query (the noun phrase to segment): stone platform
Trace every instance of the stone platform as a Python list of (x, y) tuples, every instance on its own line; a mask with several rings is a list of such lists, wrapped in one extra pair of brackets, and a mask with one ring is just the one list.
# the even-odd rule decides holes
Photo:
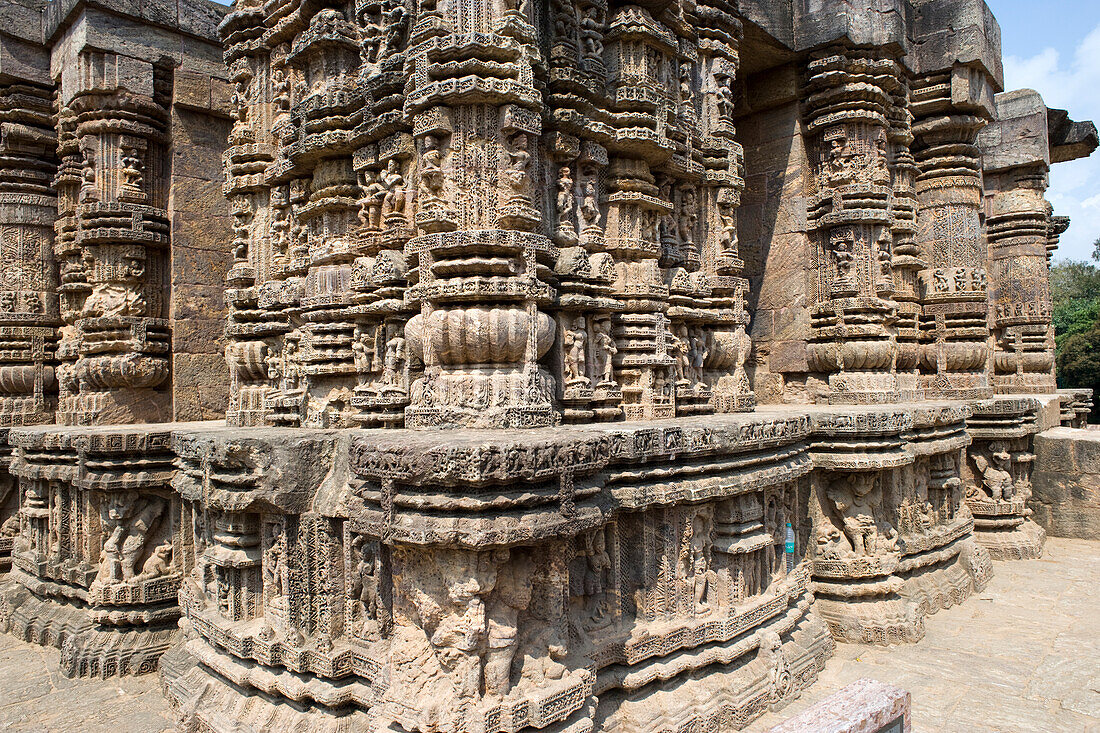
[[(917, 644), (889, 647), (841, 643), (814, 686), (780, 711), (768, 713), (745, 730), (760, 733), (861, 677), (879, 679), (912, 692), (914, 733), (990, 733), (994, 731), (1100, 731), (1100, 682), (1094, 661), (1100, 653), (1100, 618), (1093, 612), (1100, 600), (1100, 590), (1092, 580), (1100, 571), (1100, 542), (1049, 538), (1042, 558), (1032, 562), (996, 563), (994, 577), (985, 591), (967, 603), (944, 611), (926, 620), (926, 637)], [(122, 730), (153, 733), (170, 730), (168, 708), (154, 676), (128, 677), (109, 680), (67, 679), (60, 673), (56, 653), (0, 634), (0, 729), (7, 731), (55, 731), (79, 729), (92, 733)]]
[(1030, 504), (1038, 524), (1052, 536), (1100, 540), (1100, 429), (1094, 426), (1090, 429), (1060, 427), (1038, 434), (1035, 440), (1037, 460), (1033, 479), (1034, 491)]

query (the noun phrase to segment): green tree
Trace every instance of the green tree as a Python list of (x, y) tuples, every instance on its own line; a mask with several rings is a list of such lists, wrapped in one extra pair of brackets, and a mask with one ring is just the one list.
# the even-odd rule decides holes
[[(1051, 271), (1052, 318), (1055, 330), (1057, 379), (1060, 387), (1081, 387), (1093, 389), (1095, 395), (1100, 399), (1100, 268), (1090, 263), (1077, 261), (1062, 261), (1052, 264)], [(1100, 239), (1097, 239), (1094, 258), (1100, 261)]]

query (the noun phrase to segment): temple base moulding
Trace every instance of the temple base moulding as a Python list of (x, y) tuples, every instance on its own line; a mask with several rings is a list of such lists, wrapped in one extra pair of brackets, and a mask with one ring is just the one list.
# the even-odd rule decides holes
[(139, 627), (111, 626), (96, 623), (89, 608), (64, 599), (39, 597), (19, 581), (21, 574), (17, 569), (0, 588), (0, 632), (6, 632), (25, 642), (54, 647), (60, 650), (61, 672), (68, 677), (96, 677), (105, 679), (116, 676), (147, 674), (154, 672), (161, 655), (170, 647), (178, 631), (176, 621)]

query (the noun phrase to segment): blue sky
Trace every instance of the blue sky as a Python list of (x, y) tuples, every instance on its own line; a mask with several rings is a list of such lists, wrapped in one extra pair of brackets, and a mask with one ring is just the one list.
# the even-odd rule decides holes
[[(1072, 119), (1100, 121), (1100, 0), (985, 0), (1001, 24), (1006, 90), (1030, 88), (1040, 92), (1050, 107), (1067, 109)], [(1100, 153), (1099, 149), (1091, 158), (1057, 165), (1052, 170), (1047, 195), (1057, 214), (1071, 217), (1070, 229), (1062, 236), (1056, 259), (1086, 260), (1091, 256), (1093, 241), (1100, 237)]]
[[(1001, 26), (1006, 90), (1030, 88), (1040, 92), (1049, 107), (1067, 109), (1072, 119), (1100, 121), (1100, 1), (1088, 0), (986, 0)], [(1088, 260), (1091, 255), (1093, 241), (1100, 237), (1100, 153), (1099, 149), (1091, 158), (1056, 165), (1052, 168), (1047, 196), (1057, 214), (1071, 217), (1070, 229), (1062, 236), (1056, 259)]]

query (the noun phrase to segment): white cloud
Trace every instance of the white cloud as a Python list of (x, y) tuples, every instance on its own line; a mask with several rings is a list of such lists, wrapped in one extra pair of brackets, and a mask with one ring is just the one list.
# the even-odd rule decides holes
[[(1010, 55), (1004, 58), (1005, 90), (1028, 88), (1039, 91), (1049, 107), (1067, 109), (1072, 119), (1100, 121), (1100, 26), (1096, 26), (1082, 41), (1074, 51), (1072, 58), (1066, 59), (1054, 48), (1047, 48), (1028, 59)], [(1048, 196), (1057, 214), (1071, 217), (1070, 229), (1062, 236), (1057, 258), (1088, 259), (1093, 251), (1093, 242), (1100, 236), (1100, 150), (1089, 158), (1052, 166)]]

